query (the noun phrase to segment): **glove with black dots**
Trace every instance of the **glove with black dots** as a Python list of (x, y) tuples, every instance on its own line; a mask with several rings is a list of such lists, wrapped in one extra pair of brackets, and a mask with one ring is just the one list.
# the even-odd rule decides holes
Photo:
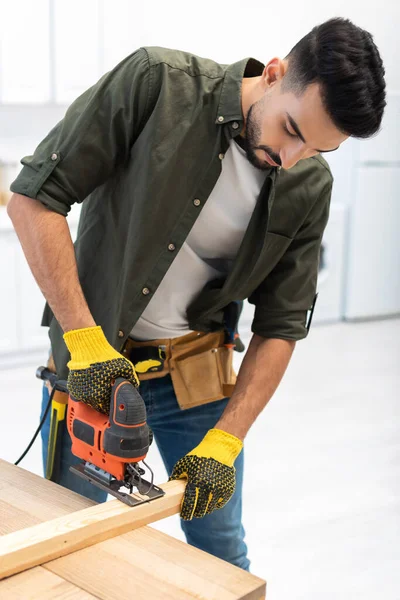
[(137, 387), (139, 386), (139, 381), (132, 363), (113, 348), (107, 340), (100, 326), (69, 331), (63, 335), (64, 339), (71, 354), (71, 360), (67, 363), (70, 370), (67, 383), (69, 393), (72, 398), (83, 402), (102, 413), (109, 414), (112, 381), (119, 377), (123, 377)]
[(236, 481), (234, 463), (243, 446), (242, 440), (224, 431), (217, 429), (210, 429), (200, 444), (176, 463), (169, 479), (172, 480), (184, 478), (188, 481), (182, 502), (180, 515), (183, 520), (190, 520), (203, 517), (217, 509), (223, 508), (232, 496), (235, 490)]

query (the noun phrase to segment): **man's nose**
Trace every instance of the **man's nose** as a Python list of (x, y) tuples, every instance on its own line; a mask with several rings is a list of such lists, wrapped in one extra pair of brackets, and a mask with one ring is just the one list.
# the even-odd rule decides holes
[(286, 170), (291, 168), (295, 166), (300, 159), (308, 158), (307, 150), (302, 143), (301, 146), (295, 145), (282, 149), (280, 154), (281, 164), (282, 168)]

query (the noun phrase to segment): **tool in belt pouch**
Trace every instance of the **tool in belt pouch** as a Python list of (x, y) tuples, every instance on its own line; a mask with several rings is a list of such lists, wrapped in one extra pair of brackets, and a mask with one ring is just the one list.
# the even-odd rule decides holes
[(169, 373), (171, 377), (178, 403), (181, 409), (186, 409), (201, 405), (231, 396), (236, 382), (236, 375), (232, 367), (233, 353), (234, 349), (224, 346), (225, 333), (221, 331), (212, 333), (194, 332), (182, 337), (139, 342), (128, 338), (121, 353), (132, 361), (141, 381), (149, 379), (163, 377)]

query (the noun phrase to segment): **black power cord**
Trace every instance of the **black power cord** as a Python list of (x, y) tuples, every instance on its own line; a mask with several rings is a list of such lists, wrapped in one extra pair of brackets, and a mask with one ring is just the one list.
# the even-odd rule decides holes
[(36, 371), (36, 377), (44, 381), (50, 382), (52, 389), (46, 408), (39, 424), (31, 440), (26, 448), (22, 454), (14, 464), (14, 465), (18, 465), (26, 455), (29, 451), (36, 439), (46, 419), (48, 412), (50, 408), (54, 393), (57, 389), (64, 392), (67, 391), (66, 382), (62, 380), (57, 380), (57, 375), (45, 367), (41, 366)]
[(18, 465), (26, 455), (29, 451), (36, 439), (46, 419), (51, 403), (54, 393), (54, 387), (53, 389), (41, 420), (38, 427), (35, 432), (31, 440), (26, 448), (22, 454), (14, 464), (14, 465)]

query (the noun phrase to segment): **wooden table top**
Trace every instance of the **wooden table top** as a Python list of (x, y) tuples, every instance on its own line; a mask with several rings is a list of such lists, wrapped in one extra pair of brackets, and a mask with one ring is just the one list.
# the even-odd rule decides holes
[[(265, 598), (265, 581), (221, 560), (171, 537), (147, 525), (138, 529), (46, 563), (0, 581), (0, 599), (5, 600), (53, 599), (84, 600), (98, 598), (106, 600), (119, 600), (124, 597), (140, 600), (261, 600)], [(92, 501), (16, 466), (0, 459), (0, 536), (94, 505)]]

